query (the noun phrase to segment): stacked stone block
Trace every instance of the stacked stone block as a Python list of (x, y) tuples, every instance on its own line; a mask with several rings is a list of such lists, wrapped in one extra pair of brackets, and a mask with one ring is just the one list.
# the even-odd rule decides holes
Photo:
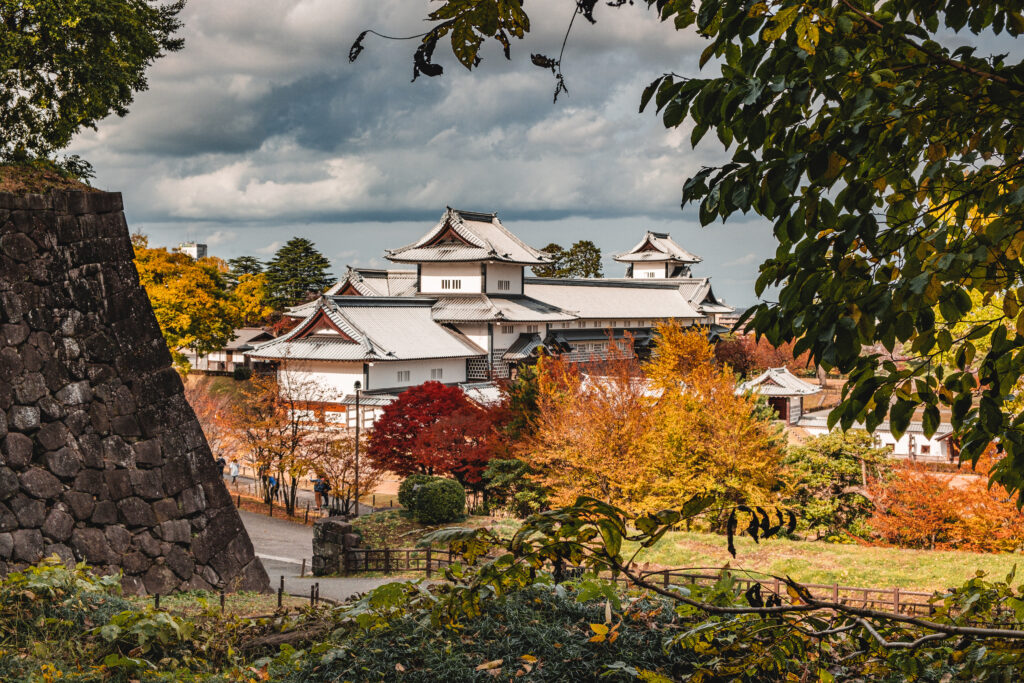
[(183, 388), (133, 264), (133, 253), (119, 193), (54, 192), (48, 195), (0, 195), (0, 576), (54, 554), (68, 563), (84, 560), (106, 574), (122, 571), (125, 591), (140, 594), (195, 589), (267, 590), (269, 582), (231, 500), (194, 413), (184, 398)]
[(314, 524), (313, 535), (313, 543), (312, 572), (314, 576), (323, 576), (337, 573), (342, 570), (342, 564), (348, 550), (356, 548), (359, 542), (359, 536), (354, 533), (353, 527), (346, 517), (332, 517), (319, 520)]

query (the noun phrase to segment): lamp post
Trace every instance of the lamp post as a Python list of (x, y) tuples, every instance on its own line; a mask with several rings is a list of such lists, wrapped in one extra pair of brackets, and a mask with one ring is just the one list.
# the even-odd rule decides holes
[(354, 516), (359, 517), (359, 450), (360, 424), (361, 420), (360, 409), (360, 398), (361, 382), (357, 380), (354, 384), (356, 421), (355, 430), (355, 473), (354, 480), (355, 484), (354, 491)]

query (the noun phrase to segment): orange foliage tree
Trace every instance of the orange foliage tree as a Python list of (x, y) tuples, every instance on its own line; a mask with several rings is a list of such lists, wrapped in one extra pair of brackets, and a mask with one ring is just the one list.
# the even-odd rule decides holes
[(677, 506), (697, 492), (712, 493), (724, 502), (756, 504), (770, 502), (784, 445), (777, 427), (755, 415), (756, 400), (736, 393), (734, 377), (715, 362), (713, 350), (704, 331), (673, 324), (659, 325), (655, 350), (649, 363), (638, 364), (629, 356), (595, 366), (581, 366), (546, 357), (539, 364), (538, 410), (532, 435), (519, 446), (520, 455), (537, 473), (538, 481), (549, 490), (553, 505), (567, 504), (580, 495), (594, 495), (635, 513)]
[(964, 466), (955, 474), (930, 472), (918, 463), (909, 463), (897, 470), (897, 476), (886, 482), (875, 482), (869, 489), (877, 510), (868, 523), (881, 542), (909, 548), (951, 549), (985, 552), (1009, 552), (1019, 550), (1024, 544), (1024, 515), (1018, 509), (1011, 495), (999, 483), (989, 487), (987, 475), (995, 461), (995, 449), (991, 446), (973, 471)]

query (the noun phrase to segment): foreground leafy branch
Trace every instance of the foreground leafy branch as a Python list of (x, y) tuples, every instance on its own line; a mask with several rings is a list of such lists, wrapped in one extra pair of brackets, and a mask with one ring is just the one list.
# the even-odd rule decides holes
[[(449, 618), (476, 613), (481, 596), (493, 593), (500, 595), (531, 583), (537, 572), (550, 565), (558, 576), (568, 564), (596, 576), (609, 571), (612, 577), (624, 576), (632, 584), (706, 615), (771, 619), (781, 622), (810, 617), (829, 619), (828, 629), (801, 629), (808, 637), (823, 638), (861, 628), (884, 649), (914, 649), (927, 643), (957, 637), (1024, 641), (1024, 629), (970, 625), (980, 619), (1011, 618), (1016, 624), (1024, 614), (1024, 589), (1018, 594), (1011, 589), (1012, 574), (1004, 584), (989, 585), (979, 579), (969, 583), (965, 594), (953, 593), (933, 607), (933, 618), (925, 618), (816, 598), (807, 588), (789, 577), (762, 575), (765, 580), (754, 583), (739, 602), (714, 592), (712, 600), (692, 596), (688, 589), (651, 581), (651, 575), (663, 575), (665, 570), (643, 571), (635, 565), (640, 550), (653, 546), (674, 526), (710, 511), (714, 497), (697, 495), (678, 510), (666, 510), (629, 520), (621, 509), (595, 499), (582, 497), (569, 507), (538, 514), (528, 519), (507, 544), (485, 529), (445, 529), (424, 537), (422, 543), (448, 542), (472, 565), (487, 554), (502, 553), (467, 572), (448, 571), (454, 588), (443, 606)], [(744, 531), (756, 541), (774, 536), (787, 527), (791, 532), (796, 522), (790, 511), (739, 506), (731, 510), (727, 531), (729, 549), (735, 557), (733, 538), (743, 517), (750, 519)], [(765, 600), (761, 595), (771, 578), (786, 586), (787, 600), (772, 591)], [(624, 541), (639, 545), (628, 560), (621, 554)]]
[[(990, 35), (1024, 35), (1024, 9), (1017, 0), (982, 2), (902, 0), (761, 0), (646, 0), (647, 7), (678, 30), (694, 31), (708, 42), (695, 68), (709, 72), (696, 78), (669, 73), (655, 80), (641, 96), (641, 109), (656, 108), (667, 128), (692, 127), (691, 142), (695, 147), (712, 131), (731, 157), (727, 163), (701, 169), (683, 182), (682, 204), (696, 206), (702, 225), (752, 212), (771, 222), (779, 249), (761, 265), (755, 292), (761, 297), (777, 289), (778, 297), (748, 309), (749, 327), (776, 345), (795, 341), (795, 354), (809, 353), (816, 365), (846, 374), (849, 380), (829, 422), (847, 428), (861, 423), (871, 432), (888, 419), (894, 435), (903, 435), (918, 408), (926, 437), (934, 434), (947, 408), (965, 460), (975, 463), (993, 442), (1006, 454), (990, 473), (1013, 494), (1024, 489), (1024, 287), (1024, 130), (1018, 104), (1024, 87), (1024, 61), (1005, 55), (985, 55), (953, 35), (970, 31), (982, 45)], [(460, 64), (473, 69), (484, 40), (494, 37), (508, 50), (508, 38), (531, 30), (519, 0), (444, 0), (416, 58), (431, 56), (440, 36), (449, 36)], [(594, 21), (601, 2), (575, 0), (574, 12)], [(561, 60), (537, 55), (533, 64), (553, 70), (561, 90)], [(988, 308), (998, 314), (981, 320), (978, 313)]]

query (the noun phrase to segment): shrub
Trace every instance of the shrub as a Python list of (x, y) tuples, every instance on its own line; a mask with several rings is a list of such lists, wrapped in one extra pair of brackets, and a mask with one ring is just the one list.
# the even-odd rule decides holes
[(409, 512), (415, 512), (418, 487), (439, 478), (430, 475), (420, 474), (411, 474), (400, 485), (398, 493), (398, 500), (400, 505)]
[(1017, 552), (1024, 546), (1024, 515), (1018, 509), (1013, 496), (1000, 484), (989, 485), (989, 473), (995, 462), (995, 449), (991, 446), (979, 461), (974, 472), (967, 463), (955, 474), (929, 472), (922, 464), (905, 463), (890, 481), (877, 483), (870, 489), (876, 500), (876, 512), (868, 522), (872, 530), (882, 542), (902, 547), (981, 552)]
[(243, 366), (239, 366), (234, 369), (232, 375), (233, 379), (237, 381), (246, 381), (251, 378), (253, 373), (251, 368)]
[(466, 503), (465, 491), (462, 485), (455, 480), (437, 478), (424, 484), (417, 491), (415, 510), (417, 521), (423, 524), (439, 524), (453, 521), (459, 518), (464, 514)]

